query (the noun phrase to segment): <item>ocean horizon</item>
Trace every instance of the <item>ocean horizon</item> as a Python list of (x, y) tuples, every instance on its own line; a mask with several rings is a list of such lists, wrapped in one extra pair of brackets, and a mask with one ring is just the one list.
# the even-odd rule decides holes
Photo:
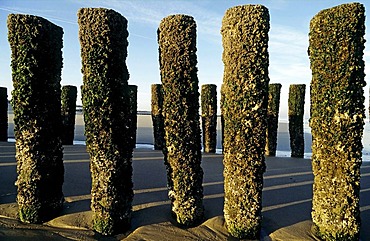
[[(154, 149), (154, 142), (152, 122), (150, 112), (146, 111), (144, 112), (138, 112), (137, 125), (137, 134), (136, 139), (137, 141), (136, 148), (143, 148)], [(289, 129), (288, 119), (279, 119), (277, 142), (277, 148), (276, 157), (291, 157)], [(83, 114), (77, 111), (76, 116), (75, 132), (74, 145), (85, 145), (84, 127)], [(365, 119), (363, 138), (362, 142), (363, 144), (363, 161), (370, 162), (370, 126), (369, 119)], [(304, 118), (304, 137), (305, 145), (304, 158), (310, 159), (312, 156), (312, 151), (311, 147), (312, 141), (311, 129), (308, 122), (309, 118)], [(14, 142), (14, 115), (10, 112), (8, 115), (8, 142)], [(221, 119), (218, 115), (217, 122), (217, 153), (222, 153), (221, 134)]]

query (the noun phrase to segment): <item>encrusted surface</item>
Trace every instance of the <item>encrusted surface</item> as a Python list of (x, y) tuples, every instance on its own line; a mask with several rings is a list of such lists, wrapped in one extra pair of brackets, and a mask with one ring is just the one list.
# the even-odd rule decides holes
[(262, 201), (263, 175), (265, 168), (265, 152), (269, 77), (268, 76), (269, 57), (268, 52), (269, 13), (267, 8), (261, 5), (246, 5), (235, 7), (227, 10), (223, 18), (221, 30), (223, 45), (224, 78), (221, 93), (221, 104), (224, 121), (224, 185), (225, 193), (224, 214), (227, 227), (231, 235), (240, 238), (258, 238), (260, 234)]
[(216, 146), (217, 136), (216, 132), (217, 122), (217, 86), (213, 84), (208, 84), (206, 85), (202, 85), (201, 94), (201, 100), (202, 120), (203, 140), (203, 144), (204, 152), (209, 153), (216, 153)]
[(62, 61), (62, 43), (63, 29), (40, 17), (30, 15), (10, 14), (8, 18), (8, 38), (12, 53), (11, 57), (12, 77), (13, 81), (12, 102), (14, 113), (17, 169), (18, 177), (16, 183), (18, 188), (17, 199), (21, 221), (29, 223), (39, 223), (57, 214), (61, 207), (64, 199), (62, 189), (64, 178), (63, 158), (61, 136), (61, 111), (60, 88)]
[(163, 89), (161, 84), (153, 84), (151, 87), (151, 113), (153, 125), (154, 145), (154, 149), (157, 150), (162, 150), (165, 144), (164, 137), (164, 127), (163, 106)]
[(275, 156), (276, 154), (277, 142), (277, 134), (279, 114), (280, 98), (280, 94), (282, 85), (278, 83), (274, 84), (269, 84), (268, 106), (267, 111), (267, 121), (266, 138), (265, 155), (270, 156)]
[(295, 157), (304, 158), (304, 128), (303, 126), (305, 95), (306, 84), (294, 84), (289, 87), (288, 109), (289, 127), (290, 143), (291, 153), (291, 157)]
[(61, 111), (63, 128), (62, 135), (62, 143), (65, 145), (73, 145), (74, 135), (75, 123), (76, 109), (77, 91), (77, 87), (75, 86), (67, 85), (62, 87), (61, 98)]
[(126, 64), (128, 41), (127, 20), (118, 13), (112, 10), (100, 8), (83, 8), (78, 11), (79, 34), (81, 49), (83, 81), (82, 92), (82, 101), (84, 109), (85, 132), (87, 149), (89, 153), (91, 161), (90, 167), (92, 179), (92, 194), (91, 208), (93, 212), (93, 226), (96, 231), (103, 234), (111, 234), (124, 231), (129, 228), (132, 210), (133, 189), (132, 176), (132, 153), (133, 149), (131, 140), (130, 107), (130, 101), (128, 83), (129, 74)]
[(319, 12), (311, 21), (309, 39), (309, 55), (311, 63), (312, 76), (311, 87), (311, 115), (310, 124), (313, 137), (312, 149), (313, 153), (312, 162), (314, 175), (312, 220), (317, 227), (317, 231), (323, 240), (358, 240), (360, 227), (359, 195), (360, 185), (360, 168), (362, 160), (362, 145), (361, 141), (363, 133), (364, 117), (364, 97), (363, 88), (366, 84), (364, 80), (364, 63), (363, 59), (365, 26), (364, 5), (357, 3), (345, 4)]
[(202, 221), (204, 213), (203, 202), (203, 190), (202, 185), (203, 175), (203, 171), (201, 167), (201, 143), (199, 121), (199, 99), (197, 69), (196, 42), (196, 24), (193, 17), (185, 15), (171, 15), (161, 20), (158, 33), (160, 71), (164, 95), (163, 104), (163, 109), (166, 147), (164, 149), (164, 153), (168, 174), (171, 178), (168, 185), (170, 189), (169, 194), (172, 204), (172, 210), (177, 222), (181, 225), (192, 226), (197, 224)]

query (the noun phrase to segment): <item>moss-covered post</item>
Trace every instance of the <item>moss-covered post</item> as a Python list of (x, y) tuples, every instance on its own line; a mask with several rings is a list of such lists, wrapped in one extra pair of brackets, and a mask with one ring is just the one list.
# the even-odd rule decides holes
[(17, 198), (19, 217), (22, 222), (31, 223), (40, 223), (57, 214), (62, 207), (64, 199), (62, 189), (64, 178), (63, 155), (62, 151), (61, 132), (62, 123), (61, 118), (61, 81), (63, 33), (63, 29), (40, 17), (28, 15), (10, 14), (8, 18), (8, 38), (12, 52), (11, 57), (12, 77), (14, 90), (12, 92), (12, 105), (14, 112), (17, 169), (18, 177), (16, 183), (18, 189)]
[(129, 120), (128, 122), (130, 125), (128, 129), (129, 133), (130, 131), (130, 136), (132, 148), (135, 148), (136, 146), (137, 123), (137, 97), (138, 87), (135, 85), (128, 85), (129, 97), (130, 108), (129, 109)]
[(276, 156), (277, 142), (278, 121), (279, 117), (280, 95), (282, 85), (278, 83), (274, 84), (269, 84), (268, 104), (267, 113), (267, 121), (266, 138), (265, 155), (270, 156)]
[(0, 87), (0, 141), (5, 142), (7, 142), (8, 136), (8, 101), (7, 88), (4, 87)]
[(202, 185), (203, 175), (203, 171), (201, 167), (201, 141), (199, 121), (199, 99), (197, 70), (196, 41), (196, 24), (193, 17), (185, 15), (171, 15), (161, 20), (158, 33), (160, 71), (164, 97), (163, 100), (163, 108), (165, 127), (165, 143), (164, 154), (168, 160), (166, 161), (168, 173), (172, 181), (168, 184), (170, 188), (169, 195), (172, 202), (172, 211), (179, 225), (192, 226), (203, 220), (204, 211), (203, 204), (203, 190)]
[(162, 85), (160, 84), (152, 84), (151, 89), (151, 114), (153, 126), (154, 144), (154, 149), (157, 150), (162, 150), (165, 144), (164, 139), (164, 119), (162, 111), (163, 105), (163, 92)]
[(263, 175), (265, 168), (265, 152), (267, 117), (268, 92), (269, 82), (268, 70), (269, 62), (268, 47), (269, 13), (267, 8), (261, 5), (244, 5), (228, 9), (223, 18), (221, 32), (224, 51), (222, 57), (224, 65), (224, 78), (222, 88), (222, 114), (224, 118), (224, 189), (225, 193), (224, 208), (224, 215), (228, 231), (233, 236), (238, 238), (259, 239), (261, 226)]
[(291, 153), (291, 157), (295, 157), (302, 158), (304, 157), (304, 122), (303, 124), (304, 118), (304, 114), (305, 94), (306, 84), (293, 84), (289, 86), (288, 109), (289, 127), (290, 143)]
[(312, 72), (311, 89), (311, 112), (310, 125), (313, 137), (312, 150), (312, 165), (314, 176), (312, 218), (318, 235), (324, 240), (359, 240), (360, 220), (359, 196), (360, 192), (360, 168), (362, 161), (362, 141), (365, 111), (364, 104), (364, 93), (363, 88), (366, 84), (364, 80), (364, 64), (363, 55), (364, 51), (365, 15), (364, 5), (357, 3), (345, 4), (321, 11), (310, 21), (309, 48), (309, 54)]
[(217, 86), (213, 84), (209, 84), (205, 85), (202, 85), (201, 94), (201, 101), (202, 119), (203, 147), (205, 153), (215, 153), (216, 151), (217, 135), (216, 131), (217, 123)]
[(63, 145), (73, 145), (74, 135), (75, 123), (76, 109), (77, 91), (77, 87), (75, 86), (67, 85), (62, 87), (61, 98), (61, 106), (62, 122), (63, 126), (62, 137), (62, 141)]
[(133, 188), (132, 177), (132, 155), (133, 149), (132, 140), (129, 128), (131, 128), (130, 103), (128, 83), (129, 75), (126, 63), (128, 41), (127, 20), (120, 14), (112, 10), (101, 8), (81, 8), (78, 13), (79, 36), (81, 47), (83, 81), (82, 92), (82, 102), (84, 110), (85, 132), (87, 149), (91, 160), (90, 167), (92, 179), (92, 193), (91, 207), (93, 214), (93, 228), (98, 232), (105, 235), (121, 232), (129, 229), (132, 211)]

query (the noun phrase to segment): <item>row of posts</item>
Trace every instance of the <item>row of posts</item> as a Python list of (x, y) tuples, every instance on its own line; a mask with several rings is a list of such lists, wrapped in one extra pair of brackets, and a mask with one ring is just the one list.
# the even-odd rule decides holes
[[(363, 55), (364, 45), (364, 6), (353, 2), (322, 11), (311, 20), (308, 51), (312, 69), (311, 94), (312, 163), (314, 176), (312, 217), (316, 233), (324, 240), (358, 240), (360, 227), (359, 195), (364, 105), (363, 88), (365, 84)], [(224, 127), (224, 217), (228, 231), (233, 237), (254, 239), (259, 237), (262, 219), (262, 200), (263, 174), (265, 170), (266, 132), (269, 122), (276, 122), (277, 117), (274, 111), (278, 105), (273, 96), (269, 97), (269, 74), (268, 34), (270, 27), (270, 18), (268, 9), (261, 5), (244, 5), (228, 9), (223, 18), (221, 31), (223, 47), (224, 79), (221, 91), (221, 110)], [(128, 81), (129, 75), (125, 61), (127, 56), (127, 20), (116, 11), (100, 8), (83, 8), (78, 11), (79, 36), (81, 47), (83, 81), (82, 92), (87, 150), (91, 158), (90, 167), (92, 179), (91, 206), (93, 213), (93, 227), (97, 232), (108, 235), (129, 230), (132, 211), (133, 190), (132, 175), (133, 127), (132, 104), (129, 96)], [(62, 61), (62, 29), (42, 18), (26, 15), (11, 14), (8, 19), (9, 41), (12, 52), (12, 66), (14, 90), (12, 94), (15, 128), (19, 217), (24, 222), (41, 222), (57, 213), (62, 207), (63, 199), (62, 187), (64, 170), (60, 127), (60, 84)], [(196, 24), (193, 17), (185, 15), (171, 15), (162, 20), (158, 29), (159, 59), (163, 96), (162, 112), (164, 131), (164, 161), (167, 170), (168, 190), (173, 216), (178, 224), (187, 227), (197, 225), (204, 219), (199, 112), (196, 43)], [(297, 100), (288, 102), (293, 106), (291, 120), (300, 119), (304, 112)], [(271, 86), (271, 92), (278, 92), (280, 85)], [(268, 150), (273, 151), (275, 143), (268, 143)], [(272, 138), (277, 134), (267, 131)], [(271, 98), (271, 111), (267, 106)]]
[[(306, 84), (293, 84), (289, 86), (288, 106), (289, 130), (290, 137), (291, 157), (295, 157), (304, 158), (304, 116), (305, 94)], [(201, 86), (201, 112), (203, 143), (203, 149), (205, 153), (216, 153), (217, 139), (217, 86), (213, 84), (206, 84)], [(281, 84), (269, 84), (268, 99), (265, 155), (270, 156), (275, 156), (277, 148), (277, 137), (279, 114), (280, 100)], [(154, 142), (154, 146), (155, 150), (162, 150), (165, 145), (164, 140), (164, 120), (162, 111), (163, 107), (163, 90), (161, 84), (153, 84), (151, 87), (151, 108), (153, 126)], [(222, 121), (221, 123), (222, 134), (224, 127)], [(223, 137), (221, 142), (223, 143)]]
[[(73, 145), (75, 125), (76, 110), (77, 92), (77, 87), (72, 85), (66, 85), (61, 87), (61, 109), (62, 129), (62, 133), (61, 137), (63, 145)], [(0, 87), (0, 141), (6, 142), (8, 139), (8, 101), (7, 88), (3, 87)], [(130, 98), (131, 98), (130, 102), (134, 104), (131, 109), (133, 113), (137, 110), (137, 85), (128, 85)], [(132, 123), (137, 123), (134, 119)], [(134, 118), (137, 116), (135, 114)], [(136, 138), (136, 135), (133, 136)]]
[[(305, 84), (294, 84), (289, 86), (288, 110), (291, 157), (304, 157), (304, 142), (303, 123), (305, 96)], [(201, 114), (204, 152), (209, 153), (215, 153), (217, 141), (217, 86), (213, 84), (202, 85), (201, 92)], [(74, 133), (77, 93), (77, 86), (67, 85), (62, 87), (61, 92), (61, 98), (62, 134), (62, 145), (73, 145)], [(269, 84), (269, 97), (268, 106), (265, 155), (270, 156), (276, 156), (278, 121), (279, 116), (280, 96), (281, 84)], [(163, 104), (163, 93), (161, 84), (153, 84), (151, 88), (152, 95), (151, 106), (151, 111), (153, 127), (154, 145), (154, 150), (162, 150), (164, 145), (164, 120), (162, 112)], [(0, 112), (1, 118), (0, 141), (7, 141), (8, 137), (7, 128), (7, 112), (8, 110), (7, 89), (0, 86)], [(133, 85), (129, 85), (130, 95), (133, 99), (132, 103), (136, 103), (137, 97), (137, 86)], [(138, 108), (133, 106), (132, 111)], [(133, 119), (133, 123), (137, 122)]]

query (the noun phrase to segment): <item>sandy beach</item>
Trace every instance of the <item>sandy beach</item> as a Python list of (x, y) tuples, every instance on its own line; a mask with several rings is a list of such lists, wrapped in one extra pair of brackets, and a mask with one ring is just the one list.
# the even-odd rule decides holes
[[(134, 171), (133, 176), (135, 194), (134, 198), (132, 224), (130, 232), (110, 237), (103, 237), (91, 231), (90, 191), (91, 183), (89, 168), (89, 158), (84, 145), (64, 146), (65, 175), (64, 192), (66, 202), (63, 211), (60, 216), (42, 225), (31, 225), (23, 224), (17, 221), (15, 200), (16, 190), (14, 183), (16, 179), (16, 168), (14, 143), (0, 143), (0, 180), (1, 184), (0, 195), (0, 240), (169, 240), (237, 240), (228, 236), (223, 219), (223, 195), (222, 154), (203, 154), (202, 161), (202, 166), (204, 170), (204, 204), (206, 212), (206, 218), (204, 223), (197, 227), (189, 229), (181, 229), (175, 226), (170, 214), (170, 203), (167, 197), (166, 176), (162, 152), (149, 149), (135, 149), (134, 153), (133, 164)], [(310, 219), (313, 177), (309, 159), (266, 157), (267, 170), (264, 176), (262, 236), (261, 240), (317, 240), (311, 233), (311, 223)], [(370, 240), (370, 163), (364, 163), (362, 167), (361, 214), (362, 221), (361, 240)]]
[[(228, 236), (223, 217), (223, 167), (221, 154), (203, 154), (202, 161), (202, 166), (204, 170), (204, 205), (206, 210), (204, 223), (196, 227), (188, 229), (183, 229), (176, 227), (170, 213), (170, 203), (167, 196), (165, 167), (163, 163), (163, 155), (161, 151), (155, 151), (150, 147), (153, 142), (151, 115), (138, 115), (137, 143), (146, 144), (148, 148), (141, 148), (146, 145), (138, 145), (134, 152), (133, 165), (134, 195), (132, 225), (129, 232), (111, 237), (104, 237), (92, 231), (90, 204), (90, 195), (91, 181), (89, 167), (89, 158), (84, 145), (64, 146), (65, 180), (63, 188), (65, 199), (64, 209), (60, 216), (41, 225), (33, 225), (20, 223), (17, 219), (16, 190), (14, 183), (16, 179), (15, 143), (0, 143), (0, 240), (156, 240), (238, 240)], [(301, 159), (286, 157), (266, 157), (267, 170), (264, 176), (262, 233), (261, 240), (279, 240), (283, 241), (296, 240), (319, 240), (312, 234), (311, 229), (312, 188), (313, 178), (310, 159)], [(361, 184), (361, 216), (362, 220), (361, 235), (361, 241), (370, 240), (370, 162), (364, 162), (361, 169), (362, 175)], [(279, 123), (278, 150), (285, 153), (289, 153), (289, 136), (287, 123)], [(83, 116), (79, 113), (76, 117), (75, 139), (78, 143), (85, 141)], [(9, 137), (14, 139), (13, 124), (13, 116), (9, 114)], [(311, 139), (310, 133), (305, 133), (306, 147), (306, 152), (310, 151)], [(221, 148), (221, 128), (219, 120), (217, 147)]]

